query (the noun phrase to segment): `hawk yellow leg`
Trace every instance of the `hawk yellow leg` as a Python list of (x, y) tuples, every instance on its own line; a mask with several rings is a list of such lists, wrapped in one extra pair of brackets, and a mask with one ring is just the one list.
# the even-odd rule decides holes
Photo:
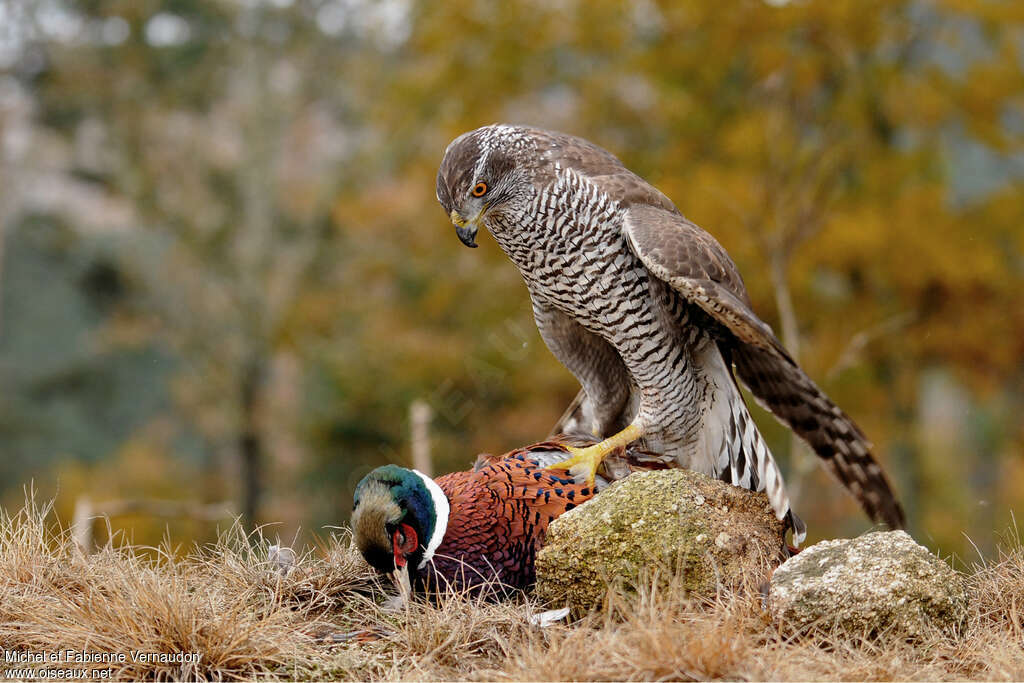
[(573, 456), (565, 461), (550, 465), (548, 469), (568, 470), (574, 476), (585, 476), (585, 482), (589, 484), (593, 483), (598, 468), (605, 457), (618, 448), (629, 444), (640, 438), (643, 433), (642, 427), (638, 422), (634, 422), (621, 431), (598, 443), (588, 447), (581, 448), (568, 446), (567, 449)]

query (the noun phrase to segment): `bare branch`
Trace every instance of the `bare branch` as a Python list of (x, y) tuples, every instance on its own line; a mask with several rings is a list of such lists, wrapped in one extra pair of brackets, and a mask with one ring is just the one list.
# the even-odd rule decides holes
[(895, 315), (870, 328), (861, 331), (852, 336), (834, 364), (826, 374), (826, 378), (830, 381), (834, 379), (844, 370), (855, 365), (861, 352), (870, 342), (882, 336), (894, 333), (912, 323), (917, 317), (917, 312), (908, 312)]

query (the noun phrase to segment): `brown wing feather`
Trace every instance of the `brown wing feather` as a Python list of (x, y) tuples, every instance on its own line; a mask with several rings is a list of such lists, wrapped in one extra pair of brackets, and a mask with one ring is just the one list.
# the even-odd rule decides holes
[(850, 492), (874, 521), (883, 521), (893, 528), (902, 528), (905, 524), (904, 513), (885, 476), (870, 452), (870, 444), (855, 423), (823, 393), (793, 360), (768, 326), (753, 313), (741, 279), (733, 262), (713, 237), (678, 214), (652, 206), (634, 206), (628, 210), (624, 231), (632, 249), (655, 276), (669, 283), (688, 300), (697, 305), (731, 333), (732, 341), (726, 350), (733, 361), (738, 375), (758, 399), (759, 403), (808, 442), (829, 469)]
[(585, 391), (581, 388), (559, 418), (550, 432), (549, 436), (553, 437), (562, 434), (589, 433), (590, 427), (593, 423), (593, 412)]

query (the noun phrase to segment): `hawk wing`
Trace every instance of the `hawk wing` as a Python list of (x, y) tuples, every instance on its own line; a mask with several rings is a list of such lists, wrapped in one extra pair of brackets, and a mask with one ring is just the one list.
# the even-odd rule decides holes
[(737, 374), (763, 406), (806, 441), (874, 521), (883, 521), (893, 528), (902, 528), (905, 524), (904, 514), (885, 476), (871, 454), (871, 445), (854, 422), (819, 389), (794, 361), (768, 326), (754, 314), (738, 271), (728, 255), (712, 236), (673, 210), (648, 205), (634, 204), (627, 209), (623, 230), (630, 247), (652, 274), (670, 285), (686, 299), (697, 306), (728, 331), (735, 343), (728, 344), (726, 357), (734, 362)]

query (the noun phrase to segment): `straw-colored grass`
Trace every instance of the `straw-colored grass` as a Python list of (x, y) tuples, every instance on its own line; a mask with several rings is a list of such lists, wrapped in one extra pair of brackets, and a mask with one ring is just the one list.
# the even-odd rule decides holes
[[(496, 603), (454, 594), (414, 602), (395, 612), (384, 606), (386, 588), (372, 576), (343, 533), (300, 557), (297, 568), (282, 578), (266, 560), (266, 545), (233, 529), (212, 546), (197, 548), (182, 559), (168, 552), (112, 545), (87, 556), (48, 518), (49, 509), (30, 500), (20, 512), (0, 515), (0, 648), (37, 653), (63, 650), (127, 655), (127, 662), (0, 664), (0, 675), (22, 667), (108, 669), (113, 679), (604, 680), (701, 679), (851, 680), (1024, 679), (1024, 549), (1012, 541), (994, 562), (977, 567), (968, 578), (973, 596), (968, 633), (957, 638), (936, 633), (911, 644), (897, 638), (856, 639), (832, 630), (794, 639), (765, 615), (757, 590), (720, 596), (708, 603), (689, 599), (678, 590), (641, 587), (637, 594), (610, 593), (604, 611), (575, 622), (542, 629), (530, 623), (530, 615), (542, 609), (527, 598)], [(200, 652), (198, 663), (134, 662), (131, 653), (173, 653)]]

